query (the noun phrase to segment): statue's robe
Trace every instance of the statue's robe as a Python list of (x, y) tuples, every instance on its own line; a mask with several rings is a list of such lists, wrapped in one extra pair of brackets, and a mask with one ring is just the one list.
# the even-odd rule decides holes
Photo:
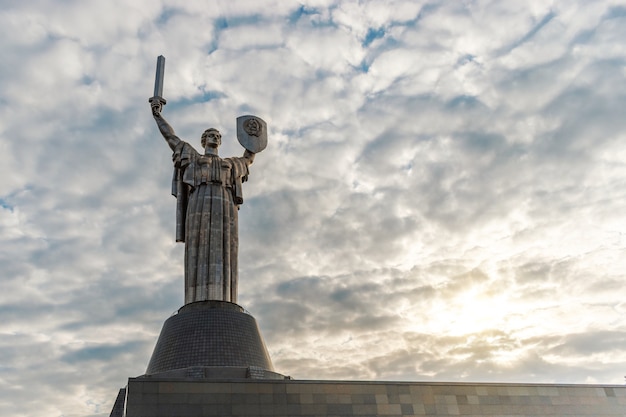
[(238, 266), (238, 206), (243, 203), (242, 192), (242, 183), (248, 179), (248, 159), (240, 157), (228, 158), (223, 159), (215, 155), (201, 155), (188, 143), (181, 141), (174, 150), (173, 161), (175, 166), (172, 191), (177, 198), (177, 241), (185, 242), (185, 303), (208, 300), (217, 300), (237, 302)]

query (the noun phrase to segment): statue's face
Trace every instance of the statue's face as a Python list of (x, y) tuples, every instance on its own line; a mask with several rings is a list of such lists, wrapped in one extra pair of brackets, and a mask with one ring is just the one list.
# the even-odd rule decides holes
[(221, 143), (221, 136), (220, 132), (214, 129), (210, 129), (210, 130), (205, 131), (202, 136), (202, 143), (203, 147), (217, 147), (222, 144)]

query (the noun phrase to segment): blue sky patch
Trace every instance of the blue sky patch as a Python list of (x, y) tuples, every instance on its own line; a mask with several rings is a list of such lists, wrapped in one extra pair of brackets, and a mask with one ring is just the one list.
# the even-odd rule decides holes
[(370, 28), (367, 33), (362, 43), (362, 46), (365, 47), (369, 46), (374, 40), (382, 38), (385, 36), (385, 32), (384, 28), (377, 28), (379, 29)]
[(3, 209), (7, 209), (12, 212), (13, 212), (14, 208), (13, 205), (9, 204), (7, 201), (2, 198), (0, 198), (0, 207), (5, 208)]

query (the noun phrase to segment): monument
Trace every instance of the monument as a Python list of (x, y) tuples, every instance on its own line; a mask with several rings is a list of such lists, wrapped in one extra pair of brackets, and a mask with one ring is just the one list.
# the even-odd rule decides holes
[(153, 117), (161, 134), (172, 151), (173, 167), (172, 194), (176, 197), (176, 241), (184, 243), (184, 282), (185, 304), (164, 325), (146, 371), (146, 376), (203, 377), (231, 377), (284, 379), (282, 375), (275, 373), (255, 320), (237, 303), (238, 269), (238, 210), (243, 201), (242, 184), (248, 179), (249, 167), (253, 162), (256, 154), (267, 146), (267, 124), (256, 116), (242, 116), (237, 119), (237, 137), (245, 149), (242, 157), (221, 158), (217, 153), (222, 140), (220, 132), (214, 128), (208, 128), (202, 133), (200, 142), (204, 151), (200, 153), (189, 143), (180, 139), (161, 113), (167, 101), (162, 97), (163, 89), (165, 58), (161, 56), (157, 59), (157, 66), (154, 95), (149, 101)]
[(217, 153), (222, 139), (218, 129), (208, 128), (201, 136), (202, 154), (178, 137), (161, 114), (166, 101), (162, 98), (165, 58), (158, 57), (154, 96), (149, 99), (153, 117), (161, 134), (173, 153), (174, 172), (171, 192), (176, 198), (176, 240), (185, 244), (184, 267), (185, 304), (165, 322), (144, 376), (129, 378), (127, 387), (120, 389), (110, 417), (299, 416), (517, 416), (572, 415), (581, 416), (626, 416), (626, 386), (590, 385), (405, 382), (321, 381), (297, 381), (275, 372), (255, 319), (237, 304), (238, 268), (238, 208), (244, 202), (242, 185), (248, 178), (250, 165), (267, 144), (267, 124), (256, 116), (242, 116), (237, 119), (237, 137), (245, 150), (242, 157), (221, 158)]
[(214, 128), (209, 128), (201, 135), (201, 144), (204, 149), (204, 154), (198, 153), (193, 146), (179, 138), (160, 113), (166, 101), (162, 98), (164, 57), (158, 59), (155, 95), (149, 101), (158, 129), (173, 152), (174, 172), (172, 184), (172, 194), (177, 197), (176, 241), (185, 243), (184, 273), (185, 277), (185, 304), (213, 300), (237, 303), (238, 215), (239, 206), (243, 203), (242, 183), (246, 181), (249, 173), (248, 168), (253, 162), (256, 154), (264, 149), (267, 143), (267, 127), (265, 122), (255, 116), (241, 116), (237, 122), (237, 135), (245, 149), (243, 157), (220, 158), (217, 153), (222, 140), (220, 132)]

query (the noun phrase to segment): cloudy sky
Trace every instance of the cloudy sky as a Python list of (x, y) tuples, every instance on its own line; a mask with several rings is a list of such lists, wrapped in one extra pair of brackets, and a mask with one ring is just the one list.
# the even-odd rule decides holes
[(269, 124), (269, 146), (254, 160), (240, 213), (240, 303), (257, 318), (277, 371), (298, 379), (552, 382), (622, 384), (626, 373), (626, 116), (626, 3), (622, 1), (374, 1), (308, 0), (297, 1), (3, 0), (0, 15), (0, 310), (0, 416), (108, 416), (118, 390), (129, 377), (143, 375), (163, 322), (183, 304), (183, 246), (174, 242), (175, 199), (170, 196), (171, 152), (156, 129), (147, 100), (152, 95), (156, 56), (166, 56), (164, 115), (181, 137), (198, 146), (204, 128), (219, 127), (224, 135), (222, 157), (243, 154), (235, 136), (235, 117), (256, 114)]

